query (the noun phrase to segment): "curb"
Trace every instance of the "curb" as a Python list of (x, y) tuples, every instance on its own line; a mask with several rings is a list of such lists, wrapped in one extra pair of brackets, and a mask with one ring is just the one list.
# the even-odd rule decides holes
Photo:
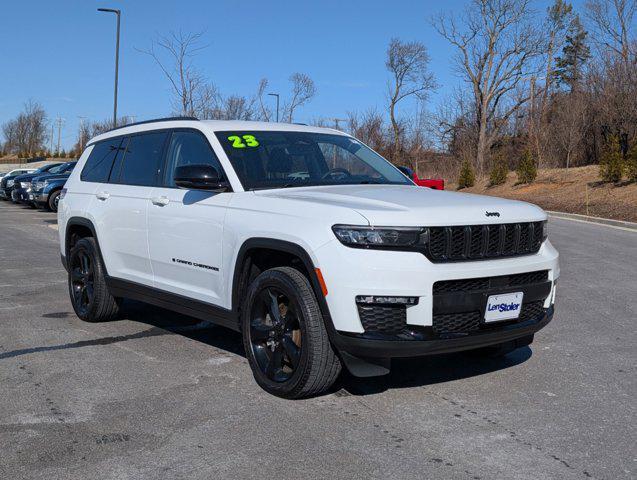
[(558, 218), (568, 219), (577, 221), (601, 224), (620, 228), (624, 229), (637, 231), (637, 223), (591, 216), (563, 212), (547, 211), (548, 215)]

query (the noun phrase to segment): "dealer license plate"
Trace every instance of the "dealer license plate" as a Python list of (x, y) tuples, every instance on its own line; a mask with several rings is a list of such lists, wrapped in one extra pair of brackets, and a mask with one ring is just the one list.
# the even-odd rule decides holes
[(514, 319), (518, 318), (520, 314), (522, 306), (523, 292), (516, 292), (507, 294), (493, 295), (489, 296), (487, 302), (485, 314), (484, 318), (486, 323)]

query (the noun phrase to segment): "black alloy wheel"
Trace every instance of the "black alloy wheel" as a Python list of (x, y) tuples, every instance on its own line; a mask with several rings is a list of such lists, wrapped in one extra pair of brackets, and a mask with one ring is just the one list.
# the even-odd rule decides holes
[(297, 308), (284, 293), (274, 286), (269, 286), (260, 291), (252, 307), (250, 318), (250, 344), (257, 363), (261, 371), (269, 379), (275, 382), (286, 382), (291, 378), (299, 364), (301, 353), (301, 329), (298, 316)]
[(73, 302), (76, 309), (80, 315), (88, 315), (94, 299), (94, 270), (92, 260), (87, 251), (80, 250), (72, 258), (72, 262), (70, 266), (71, 288)]

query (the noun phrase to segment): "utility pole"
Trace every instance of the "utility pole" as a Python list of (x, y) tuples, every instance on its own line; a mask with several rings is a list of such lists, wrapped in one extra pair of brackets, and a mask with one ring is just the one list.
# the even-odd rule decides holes
[(347, 119), (332, 118), (331, 120), (334, 121), (335, 127), (333, 127), (337, 130), (339, 130), (339, 122), (347, 122)]
[(53, 151), (54, 133), (54, 124), (52, 121), (51, 126), (51, 130), (50, 143), (50, 147), (49, 154), (52, 155), (53, 155)]
[(60, 151), (61, 135), (61, 128), (64, 121), (65, 120), (59, 117), (58, 117), (56, 121), (58, 126), (58, 133), (57, 146), (57, 150), (56, 152), (59, 156)]

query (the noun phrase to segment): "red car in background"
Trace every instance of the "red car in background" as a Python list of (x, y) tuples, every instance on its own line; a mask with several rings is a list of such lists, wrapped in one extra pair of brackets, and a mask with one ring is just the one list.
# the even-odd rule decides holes
[(434, 189), (440, 190), (444, 190), (444, 179), (427, 179), (419, 178), (411, 169), (407, 167), (402, 166), (398, 168), (408, 177), (414, 181), (417, 185)]

